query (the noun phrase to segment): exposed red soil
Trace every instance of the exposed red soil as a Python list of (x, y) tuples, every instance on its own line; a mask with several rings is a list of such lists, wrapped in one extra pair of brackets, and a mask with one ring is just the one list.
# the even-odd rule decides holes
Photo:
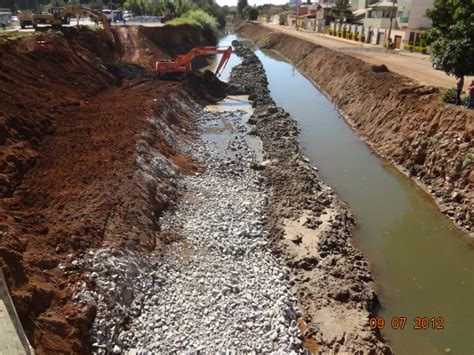
[(258, 25), (246, 24), (239, 29), (244, 35), (255, 41), (261, 47), (276, 50), (288, 58), (304, 74), (329, 96), (336, 106), (344, 111), (359, 134), (363, 136), (377, 153), (402, 167), (414, 178), (424, 184), (441, 205), (444, 212), (461, 226), (474, 233), (474, 186), (474, 111), (446, 104), (442, 101), (440, 88), (421, 86), (410, 79), (389, 71), (385, 72), (377, 72), (368, 64), (358, 59), (286, 34), (274, 32)]
[[(145, 77), (129, 81), (121, 81), (106, 71), (105, 65), (133, 59), (134, 45), (120, 46), (125, 32), (117, 35), (114, 43), (106, 39), (103, 34), (85, 30), (64, 35), (54, 34), (34, 35), (15, 43), (0, 46), (0, 225), (0, 266), (4, 272), (17, 310), (31, 344), (39, 354), (71, 353), (91, 353), (88, 330), (95, 313), (94, 305), (80, 305), (72, 301), (72, 285), (82, 277), (79, 273), (64, 274), (57, 266), (69, 264), (68, 254), (76, 255), (108, 243), (146, 250), (154, 249), (159, 228), (157, 221), (160, 212), (167, 204), (167, 196), (156, 195), (156, 186), (142, 183), (136, 164), (137, 141), (141, 140), (171, 160), (184, 171), (193, 171), (199, 167), (167, 142), (148, 120), (150, 116), (158, 117), (180, 136), (183, 127), (189, 132), (192, 126), (186, 112), (172, 111), (174, 102), (189, 100), (180, 83), (158, 81)], [(150, 42), (149, 47), (152, 55), (165, 55), (158, 47)], [(150, 66), (148, 60), (136, 63)], [(149, 42), (145, 37), (137, 45)]]
[(194, 27), (187, 25), (181, 25), (178, 30), (175, 26), (165, 26), (156, 28), (152, 27), (143, 27), (139, 26), (131, 27), (120, 27), (116, 28), (117, 37), (122, 47), (122, 61), (128, 63), (133, 63), (141, 65), (148, 68), (154, 68), (157, 60), (165, 60), (174, 58), (176, 55), (185, 53), (197, 46), (202, 45), (214, 45), (213, 39), (209, 38), (203, 38), (203, 34)]

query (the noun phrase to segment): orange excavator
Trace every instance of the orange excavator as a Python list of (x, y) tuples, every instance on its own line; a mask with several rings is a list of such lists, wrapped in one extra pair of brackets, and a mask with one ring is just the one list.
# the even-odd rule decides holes
[(232, 53), (232, 46), (225, 49), (221, 49), (217, 47), (208, 46), (206, 47), (198, 47), (194, 48), (186, 54), (177, 56), (175, 60), (171, 61), (160, 61), (156, 62), (156, 71), (159, 77), (167, 76), (165, 74), (175, 74), (179, 75), (188, 73), (192, 71), (192, 60), (197, 57), (211, 55), (222, 54), (222, 57), (216, 69), (215, 75), (219, 77), (221, 69), (223, 69), (227, 63)]

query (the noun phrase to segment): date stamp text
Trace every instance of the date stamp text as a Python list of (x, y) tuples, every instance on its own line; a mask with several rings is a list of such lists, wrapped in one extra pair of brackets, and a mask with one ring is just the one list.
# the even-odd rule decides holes
[(445, 326), (445, 322), (444, 318), (439, 316), (429, 317), (418, 317), (410, 318), (403, 316), (397, 316), (387, 320), (383, 317), (374, 317), (369, 319), (369, 324), (370, 328), (375, 329), (383, 329), (386, 327), (390, 327), (397, 330), (409, 329), (420, 330), (444, 330)]

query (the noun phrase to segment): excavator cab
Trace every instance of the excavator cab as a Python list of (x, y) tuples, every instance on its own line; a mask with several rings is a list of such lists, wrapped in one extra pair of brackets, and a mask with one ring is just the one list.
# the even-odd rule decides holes
[(54, 7), (50, 9), (50, 13), (54, 15), (58, 15), (62, 12), (64, 11), (64, 7)]
[(70, 15), (62, 16), (60, 15), (64, 12), (65, 8), (63, 7), (54, 7), (52, 8), (51, 8), (50, 12), (56, 19), (60, 19), (62, 25), (71, 23), (70, 22)]

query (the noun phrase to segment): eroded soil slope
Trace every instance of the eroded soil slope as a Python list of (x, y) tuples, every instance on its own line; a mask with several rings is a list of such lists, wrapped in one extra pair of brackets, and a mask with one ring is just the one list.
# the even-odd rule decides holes
[(361, 136), (365, 138), (377, 153), (402, 167), (410, 175), (426, 186), (428, 191), (436, 198), (444, 212), (461, 226), (472, 233), (474, 232), (474, 216), (472, 212), (474, 205), (474, 192), (472, 188), (474, 181), (474, 147), (472, 141), (474, 130), (474, 112), (443, 103), (441, 97), (439, 88), (422, 86), (417, 85), (409, 79), (388, 71), (378, 71), (366, 63), (338, 52), (280, 33), (273, 32), (257, 25), (247, 24), (239, 28), (242, 33), (256, 42), (259, 47), (276, 50), (288, 58), (301, 72), (307, 76), (324, 92), (328, 94), (337, 107), (343, 110), (349, 121)]
[(134, 63), (149, 68), (154, 68), (155, 64), (158, 59), (170, 59), (175, 57), (176, 55), (185, 53), (197, 46), (202, 45), (215, 45), (215, 39), (207, 37), (197, 29), (189, 25), (183, 25), (178, 28), (173, 26), (155, 27), (129, 26), (116, 28), (116, 33), (122, 52), (121, 61), (125, 63)]
[[(143, 178), (147, 173), (143, 167), (150, 163), (152, 149), (184, 172), (198, 170), (197, 165), (163, 139), (164, 129), (148, 120), (153, 115), (181, 139), (192, 126), (186, 113), (186, 104), (191, 100), (182, 88), (182, 83), (156, 81), (146, 69), (146, 62), (133, 62), (133, 52), (141, 50), (120, 42), (125, 36), (122, 29), (113, 42), (101, 33), (85, 30), (66, 33), (33, 35), (20, 41), (0, 46), (0, 229), (0, 266), (5, 274), (14, 302), (31, 344), (39, 354), (90, 352), (89, 330), (96, 306), (89, 304), (80, 305), (72, 301), (72, 286), (82, 277), (80, 273), (68, 273), (72, 258), (88, 249), (108, 245), (126, 245), (132, 249), (145, 250), (154, 249), (159, 230), (157, 220), (162, 210), (174, 199), (177, 190), (165, 180), (154, 177)], [(165, 56), (169, 54), (144, 37), (139, 43), (147, 42), (150, 53)], [(137, 29), (131, 28), (132, 35), (137, 38)], [(137, 71), (136, 63), (145, 66)]]

